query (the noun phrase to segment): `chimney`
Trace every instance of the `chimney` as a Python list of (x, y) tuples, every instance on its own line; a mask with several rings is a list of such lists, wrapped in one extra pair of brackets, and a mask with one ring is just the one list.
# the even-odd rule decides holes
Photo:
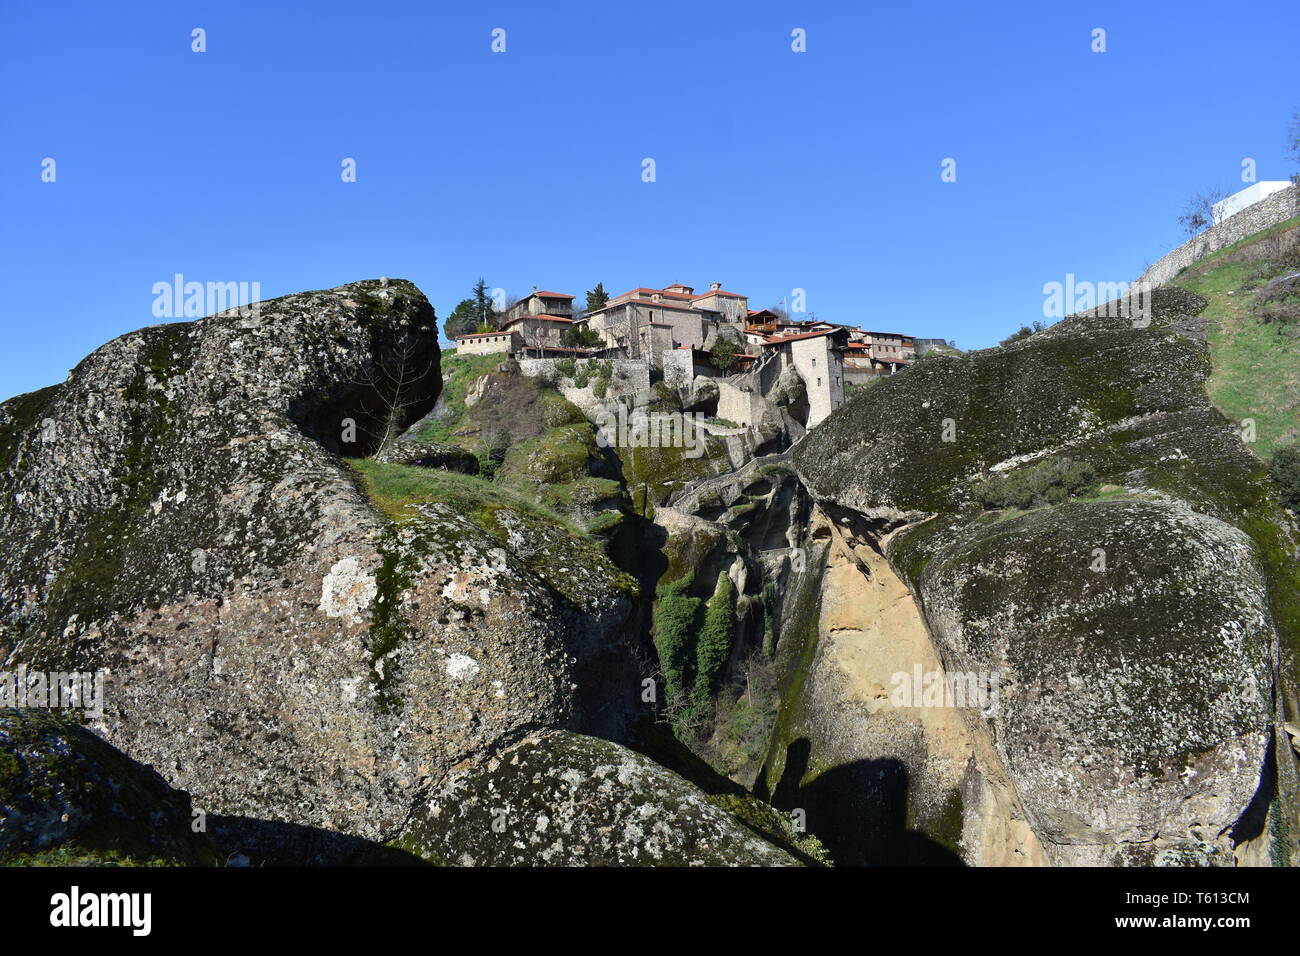
[(538, 287), (536, 285), (532, 285), (532, 293), (535, 293), (534, 294), (538, 291)]
[(721, 287), (721, 283), (717, 282), (710, 283), (710, 291), (718, 291)]

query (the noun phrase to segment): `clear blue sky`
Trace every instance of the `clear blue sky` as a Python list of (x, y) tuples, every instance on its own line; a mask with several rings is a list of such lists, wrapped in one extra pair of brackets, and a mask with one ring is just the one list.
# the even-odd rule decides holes
[[(818, 317), (986, 346), (1041, 314), (1045, 281), (1127, 281), (1179, 241), (1176, 218), (1189, 194), (1212, 185), (1239, 189), (1242, 157), (1257, 159), (1259, 180), (1286, 179), (1285, 129), (1300, 100), (1298, 6), (1290, 2), (946, 3), (455, 3), (336, 0), (18, 4), (0, 6), (0, 274), (3, 284), (0, 396), (59, 382), (85, 354), (117, 335), (154, 322), (152, 285), (182, 272), (188, 280), (260, 282), (264, 298), (384, 275), (414, 280), (444, 318), (479, 276), (515, 295), (536, 286), (580, 295), (600, 280), (613, 294), (636, 286), (719, 281), (760, 308), (801, 287)], [(207, 53), (191, 53), (192, 28), (207, 30)], [(356, 158), (358, 182), (341, 182), (342, 158)], [(1094, 27), (1107, 30), (1107, 53), (1090, 52)], [(957, 159), (957, 182), (941, 183), (941, 161)], [(790, 51), (792, 29), (806, 29), (807, 53)], [(506, 53), (491, 53), (491, 30), (506, 29)], [(641, 182), (642, 158), (656, 159), (657, 182)], [(41, 182), (43, 158), (57, 160), (57, 182)]]

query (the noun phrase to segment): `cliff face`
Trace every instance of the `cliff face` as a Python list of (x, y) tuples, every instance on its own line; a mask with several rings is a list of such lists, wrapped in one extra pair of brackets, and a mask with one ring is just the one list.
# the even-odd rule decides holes
[[(795, 463), (818, 505), (864, 530), (912, 589), (945, 670), (996, 683), (996, 707), (962, 709), (970, 733), (993, 744), (979, 771), (988, 781), (1004, 774), (1013, 786), (1000, 832), (1022, 812), (1051, 863), (1228, 863), (1266, 843), (1274, 863), (1285, 863), (1293, 850), (1297, 802), (1293, 760), (1274, 760), (1276, 729), (1295, 706), (1298, 587), (1295, 530), (1275, 502), (1263, 467), (1204, 395), (1208, 363), (1204, 347), (1176, 333), (1187, 320), (1165, 295), (1150, 328), (1134, 329), (1120, 320), (1076, 317), (1012, 346), (959, 357), (934, 358), (859, 395), (796, 448)], [(989, 815), (968, 802), (961, 831), (966, 855), (980, 859)], [(1031, 501), (998, 502), (997, 489), (1028, 489)], [(1070, 472), (1094, 477), (1091, 482), (1059, 479)]]
[[(283, 862), (370, 860), (381, 842), (439, 863), (734, 863), (1284, 863), (1294, 858), (1300, 788), (1282, 724), (1296, 719), (1300, 606), (1296, 535), (1259, 463), (1203, 393), (1209, 364), (1192, 316), (1204, 299), (1164, 292), (1148, 329), (1097, 316), (1075, 317), (1007, 348), (930, 359), (857, 395), (788, 453), (760, 457), (722, 474), (728, 455), (594, 455), (589, 421), (559, 396), (496, 367), (478, 376), (473, 409), (532, 408), (491, 476), (475, 474), (483, 457), (439, 442), (460, 433), (433, 413), (423, 442), (394, 439), (434, 410), (442, 384), (431, 308), (412, 284), (379, 280), (262, 303), (257, 315), (229, 314), (127, 334), (93, 353), (62, 384), (0, 404), (0, 654), (5, 669), (104, 670), (103, 712), (91, 729), (0, 711), (0, 854), (88, 852), (181, 862), (215, 852)], [(166, 824), (160, 844), (98, 825), (118, 811), (75, 789), (79, 777), (107, 780)], [(665, 700), (646, 628), (646, 592), (659, 579), (662, 638), (678, 626), (679, 700)], [(212, 820), (213, 844), (184, 836), (185, 796)], [(925, 696), (952, 681), (976, 703)]]

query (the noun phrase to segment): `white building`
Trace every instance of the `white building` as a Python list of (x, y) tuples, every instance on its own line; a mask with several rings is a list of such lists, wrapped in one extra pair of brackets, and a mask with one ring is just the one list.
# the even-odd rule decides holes
[(1290, 181), (1267, 181), (1255, 183), (1213, 205), (1212, 210), (1213, 224), (1216, 225), (1246, 208), (1291, 185)]

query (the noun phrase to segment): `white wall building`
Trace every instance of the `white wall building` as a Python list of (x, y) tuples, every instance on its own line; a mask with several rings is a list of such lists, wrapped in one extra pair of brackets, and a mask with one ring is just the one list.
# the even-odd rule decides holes
[(1255, 183), (1213, 205), (1212, 210), (1213, 224), (1218, 224), (1233, 215), (1279, 191), (1291, 185), (1290, 181), (1266, 181)]

